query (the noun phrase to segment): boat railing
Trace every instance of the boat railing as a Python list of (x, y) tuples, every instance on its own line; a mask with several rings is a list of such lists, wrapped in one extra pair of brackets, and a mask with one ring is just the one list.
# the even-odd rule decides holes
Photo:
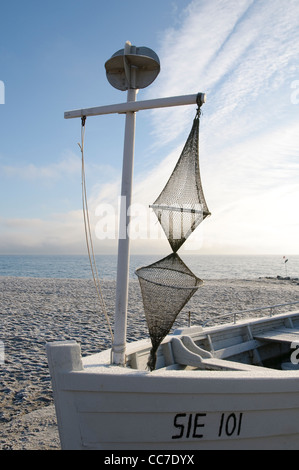
[[(292, 302), (267, 306), (254, 308), (235, 312), (229, 312), (218, 316), (214, 318), (211, 318), (201, 323), (201, 326), (204, 327), (209, 323), (213, 321), (217, 320), (221, 318), (233, 316), (233, 323), (236, 324), (238, 315), (242, 315), (250, 312), (254, 312), (266, 310), (270, 310), (269, 315), (270, 317), (276, 314), (273, 310), (280, 307), (290, 306), (289, 305), (299, 304), (299, 301), (294, 301), (296, 302)], [(191, 311), (189, 314), (190, 319), (190, 315)]]

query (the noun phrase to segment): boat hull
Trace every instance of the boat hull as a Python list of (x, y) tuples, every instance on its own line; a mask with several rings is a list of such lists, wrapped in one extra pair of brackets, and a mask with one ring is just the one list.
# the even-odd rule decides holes
[(219, 449), (299, 449), (299, 374), (295, 371), (279, 371), (262, 369), (256, 373), (249, 371), (164, 370), (152, 372), (109, 366), (109, 352), (96, 354), (82, 361), (79, 344), (74, 343), (49, 343), (47, 348), (62, 449), (150, 450)]

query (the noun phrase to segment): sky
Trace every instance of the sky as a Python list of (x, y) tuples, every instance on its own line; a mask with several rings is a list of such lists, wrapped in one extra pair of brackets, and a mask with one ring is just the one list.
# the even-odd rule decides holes
[[(299, 228), (298, 217), (299, 195), (299, 0), (154, 0), (150, 2), (110, 0), (61, 1), (13, 0), (1, 4), (0, 62), (0, 254), (86, 254), (81, 195), (80, 119), (64, 120), (64, 111), (127, 101), (126, 93), (113, 88), (107, 80), (104, 63), (129, 40), (133, 45), (152, 48), (160, 58), (161, 70), (153, 84), (137, 93), (138, 100), (205, 92), (208, 97), (202, 111), (200, 134), (200, 166), (203, 187), (211, 216), (205, 219), (181, 249), (186, 253), (213, 254), (269, 254), (286, 255), (299, 254)], [(170, 176), (190, 131), (197, 106), (191, 106), (141, 111), (136, 114), (136, 131), (131, 236), (131, 253), (170, 253), (170, 247), (148, 205), (154, 202)], [(115, 253), (117, 249), (117, 226), (122, 165), (125, 115), (87, 117), (85, 136), (85, 162), (88, 203), (96, 253)]]

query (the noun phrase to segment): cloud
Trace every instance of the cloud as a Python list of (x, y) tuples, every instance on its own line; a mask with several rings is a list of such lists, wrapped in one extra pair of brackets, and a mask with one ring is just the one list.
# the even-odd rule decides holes
[[(296, 206), (299, 196), (298, 180), (299, 172), (299, 146), (298, 109), (291, 101), (293, 80), (299, 77), (298, 62), (298, 52), (299, 32), (297, 22), (299, 7), (297, 0), (272, 0), (271, 5), (265, 0), (224, 1), (193, 0), (186, 9), (180, 25), (170, 29), (166, 33), (159, 53), (162, 69), (160, 76), (148, 91), (148, 97), (167, 96), (201, 91), (207, 93), (207, 102), (203, 107), (203, 115), (201, 120), (200, 159), (204, 189), (212, 217), (204, 222), (204, 251), (218, 252), (227, 248), (227, 252), (275, 252), (287, 248), (294, 253), (298, 252), (299, 227)], [(174, 108), (152, 111), (152, 132), (157, 148), (185, 141), (191, 125), (195, 107)], [(146, 188), (146, 177), (142, 185)]]
[[(203, 92), (207, 92), (207, 102), (203, 107), (200, 138), (200, 164), (204, 190), (212, 216), (201, 224), (199, 237), (195, 232), (185, 246), (201, 253), (284, 253), (298, 253), (299, 226), (297, 217), (299, 161), (298, 105), (291, 98), (294, 94), (293, 82), (299, 79), (298, 53), (299, 33), (298, 23), (299, 5), (296, 0), (258, 0), (192, 0), (187, 6), (174, 26), (162, 33), (158, 53), (161, 63), (161, 72), (156, 81), (140, 95), (139, 100)], [(148, 208), (163, 188), (179, 156), (192, 124), (196, 106), (161, 109), (148, 112), (153, 144), (152, 153), (156, 152), (156, 159), (147, 152), (146, 172), (139, 170), (134, 179), (133, 202)], [(12, 242), (19, 232), (24, 239), (24, 246), (47, 246), (52, 249), (81, 250), (84, 245), (81, 211), (58, 215), (53, 215), (47, 220), (3, 220), (0, 242)], [(111, 205), (118, 217), (119, 175), (108, 167), (103, 169), (104, 184), (87, 183), (89, 189), (89, 207), (94, 231), (97, 224), (103, 220), (100, 209), (101, 205)], [(80, 172), (80, 158), (68, 153), (60, 161), (44, 167), (31, 165), (21, 168), (3, 167), (6, 175), (31, 180), (45, 179), (58, 181), (64, 176)], [(168, 241), (162, 240), (132, 240), (132, 250), (154, 251), (169, 250)], [(115, 249), (115, 240), (96, 240), (96, 250)], [(150, 219), (155, 231), (157, 221)], [(157, 165), (158, 158), (164, 151), (164, 156)], [(88, 167), (91, 175), (94, 168)]]
[(15, 166), (3, 165), (2, 168), (4, 175), (11, 178), (18, 178), (24, 180), (31, 181), (48, 180), (52, 181), (59, 180), (65, 177), (80, 174), (81, 168), (81, 162), (78, 156), (70, 152), (68, 152), (60, 161), (44, 166), (38, 166), (31, 163), (24, 166)]
[(8, 219), (0, 218), (0, 253), (68, 253), (85, 252), (84, 235), (83, 220), (82, 211), (78, 210), (63, 214), (52, 214), (48, 219), (34, 218), (14, 218)]
[[(281, 87), (289, 95), (290, 78), (298, 73), (298, 51), (299, 31), (297, 25), (299, 6), (297, 0), (272, 0), (270, 7), (268, 1), (264, 0), (255, 1), (251, 0), (193, 0), (185, 11), (184, 19), (180, 27), (169, 29), (164, 38), (159, 55), (162, 66), (160, 76), (148, 91), (148, 96), (169, 96), (179, 94), (188, 94), (199, 91), (206, 92), (208, 100), (204, 110), (210, 133), (224, 136), (228, 139), (235, 135), (236, 125), (232, 124), (242, 118), (243, 126), (239, 126), (239, 138), (260, 127), (261, 121), (267, 112), (261, 101), (271, 96), (271, 114), (275, 108), (276, 114), (283, 105), (283, 96), (279, 93)], [(192, 111), (188, 106), (176, 109), (157, 110), (152, 112), (155, 137), (162, 143), (170, 142), (186, 131), (187, 123)], [(258, 111), (263, 108), (262, 116)]]

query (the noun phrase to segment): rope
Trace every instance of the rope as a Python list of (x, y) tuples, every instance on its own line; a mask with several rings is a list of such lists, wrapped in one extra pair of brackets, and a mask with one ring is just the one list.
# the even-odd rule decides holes
[(84, 146), (85, 126), (86, 116), (83, 116), (81, 120), (81, 144), (78, 143), (81, 151), (82, 159), (82, 194), (83, 212), (85, 232), (86, 241), (89, 259), (93, 278), (99, 300), (108, 325), (111, 336), (113, 343), (113, 334), (110, 323), (106, 307), (103, 296), (96, 263), (91, 233), (90, 224), (89, 214), (87, 201), (86, 182), (85, 175), (84, 152)]

